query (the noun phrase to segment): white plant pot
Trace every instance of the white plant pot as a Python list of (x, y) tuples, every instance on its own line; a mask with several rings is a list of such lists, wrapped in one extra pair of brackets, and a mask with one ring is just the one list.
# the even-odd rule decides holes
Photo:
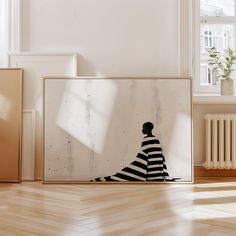
[(234, 92), (233, 89), (234, 91), (233, 81), (232, 79), (221, 79), (221, 95), (233, 95), (234, 93)]

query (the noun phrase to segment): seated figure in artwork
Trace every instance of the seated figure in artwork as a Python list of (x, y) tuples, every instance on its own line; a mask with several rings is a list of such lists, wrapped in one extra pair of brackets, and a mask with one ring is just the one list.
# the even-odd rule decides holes
[(117, 173), (111, 176), (101, 177), (96, 178), (91, 181), (175, 181), (175, 179), (170, 178), (167, 169), (165, 158), (163, 154), (162, 148), (158, 139), (153, 135), (152, 131), (154, 127), (153, 123), (149, 122), (143, 123), (142, 132), (145, 135), (142, 142), (140, 151), (137, 155), (134, 161), (130, 163), (127, 167), (125, 167)]
[(143, 123), (143, 127), (142, 131), (145, 136), (144, 135), (143, 141), (141, 147), (141, 151), (144, 152), (147, 156), (147, 162), (148, 160), (147, 167), (147, 173), (146, 180), (149, 181), (162, 181), (166, 179), (169, 175), (167, 171), (167, 168), (165, 158), (163, 154), (162, 148), (158, 139), (154, 136), (152, 132), (154, 127), (153, 123), (149, 122)]

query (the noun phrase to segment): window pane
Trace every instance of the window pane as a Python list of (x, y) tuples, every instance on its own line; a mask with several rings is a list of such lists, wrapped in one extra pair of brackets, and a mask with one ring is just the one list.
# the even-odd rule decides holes
[(211, 84), (211, 80), (212, 78), (211, 75), (212, 77), (211, 71), (208, 67), (208, 84)]
[(200, 85), (203, 86), (207, 86), (208, 85), (207, 76), (207, 66), (205, 64), (201, 64), (200, 69), (200, 76), (201, 74), (200, 81)]
[(212, 69), (209, 69), (207, 64), (205, 63), (201, 63), (200, 66), (200, 85), (203, 86), (213, 86), (217, 85), (218, 81), (219, 83), (218, 72), (216, 71), (213, 72)]
[[(204, 33), (200, 35), (200, 43), (201, 57), (206, 54), (209, 48), (214, 46), (219, 51), (224, 52), (226, 48), (227, 49), (230, 48), (234, 50), (234, 27), (233, 25), (225, 24), (202, 24), (201, 27), (201, 32), (205, 32)], [(208, 32), (207, 34), (205, 33)]]
[[(218, 52), (219, 51), (223, 56), (227, 52), (228, 48), (235, 50), (234, 43), (234, 27), (233, 25), (225, 24), (202, 24), (201, 26), (201, 30), (202, 34), (200, 36), (200, 85), (203, 86), (215, 86), (219, 80), (218, 75), (223, 73), (221, 73), (216, 70), (213, 71), (213, 66), (209, 65), (208, 64), (209, 55), (208, 50), (212, 47), (214, 46)], [(205, 33), (208, 32), (207, 34)], [(207, 69), (209, 68), (210, 70)]]
[(236, 0), (201, 0), (200, 11), (201, 11), (200, 14), (202, 16), (234, 16), (234, 1)]
[(213, 47), (212, 37), (209, 37), (209, 47)]
[(204, 47), (207, 48), (208, 48), (208, 37), (206, 35), (204, 38)]

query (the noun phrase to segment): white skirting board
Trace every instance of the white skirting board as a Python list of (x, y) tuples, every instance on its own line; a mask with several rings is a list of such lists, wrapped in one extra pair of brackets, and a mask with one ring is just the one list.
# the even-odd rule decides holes
[(22, 180), (35, 180), (35, 134), (36, 114), (35, 116), (36, 111), (34, 110), (23, 110), (23, 126), (22, 147)]

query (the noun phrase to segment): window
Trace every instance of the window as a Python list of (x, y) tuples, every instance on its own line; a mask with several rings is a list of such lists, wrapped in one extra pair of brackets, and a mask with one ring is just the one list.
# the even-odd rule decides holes
[(213, 33), (210, 31), (204, 31), (204, 48), (207, 49), (213, 47)]
[(208, 50), (214, 46), (218, 52), (225, 53), (228, 48), (235, 50), (235, 31), (236, 21), (235, 12), (236, 0), (194, 0), (197, 13), (196, 22), (196, 34), (199, 35), (196, 44), (196, 53), (197, 55), (195, 73), (195, 93), (216, 93), (219, 91), (219, 87), (218, 72), (208, 65), (209, 55)]
[(223, 44), (224, 50), (227, 50), (228, 48), (232, 48), (232, 42), (233, 44), (232, 37), (233, 32), (227, 31), (228, 32), (224, 32), (223, 35)]
[(202, 75), (201, 78), (201, 84), (205, 86), (211, 86), (216, 84), (217, 80), (217, 73), (213, 72), (212, 68), (209, 67), (207, 63), (203, 64), (203, 62), (200, 67), (201, 75)]

